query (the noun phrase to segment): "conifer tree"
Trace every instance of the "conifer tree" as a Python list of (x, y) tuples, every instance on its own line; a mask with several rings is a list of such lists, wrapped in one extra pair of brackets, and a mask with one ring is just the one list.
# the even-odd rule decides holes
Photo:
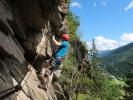
[(133, 100), (133, 73), (127, 73), (126, 76), (126, 82), (127, 86), (125, 86), (125, 93), (126, 91), (125, 99), (128, 100)]

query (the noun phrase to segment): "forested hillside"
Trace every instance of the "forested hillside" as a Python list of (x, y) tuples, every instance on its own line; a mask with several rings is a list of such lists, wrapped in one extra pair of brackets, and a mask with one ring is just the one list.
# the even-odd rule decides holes
[(109, 54), (101, 59), (102, 65), (103, 68), (112, 74), (116, 75), (120, 77), (125, 77), (126, 75), (126, 73), (133, 73), (133, 66), (132, 68), (133, 64), (133, 43), (130, 43), (126, 45), (111, 51), (110, 50), (110, 54)]

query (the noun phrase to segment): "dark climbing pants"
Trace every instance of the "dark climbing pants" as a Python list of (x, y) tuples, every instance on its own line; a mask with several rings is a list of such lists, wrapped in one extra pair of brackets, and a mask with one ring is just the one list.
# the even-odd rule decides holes
[(53, 70), (57, 70), (61, 64), (63, 60), (63, 58), (59, 57), (54, 57), (50, 58), (50, 59), (45, 61), (43, 64), (44, 68), (52, 69)]

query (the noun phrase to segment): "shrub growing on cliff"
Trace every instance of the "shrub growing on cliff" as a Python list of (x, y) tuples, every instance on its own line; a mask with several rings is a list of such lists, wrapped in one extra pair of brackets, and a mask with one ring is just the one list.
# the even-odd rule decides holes
[(71, 12), (69, 12), (67, 18), (68, 25), (69, 33), (71, 41), (77, 39), (78, 38), (76, 33), (78, 29), (78, 28), (80, 25), (79, 21), (79, 17), (77, 16), (73, 16), (75, 15)]

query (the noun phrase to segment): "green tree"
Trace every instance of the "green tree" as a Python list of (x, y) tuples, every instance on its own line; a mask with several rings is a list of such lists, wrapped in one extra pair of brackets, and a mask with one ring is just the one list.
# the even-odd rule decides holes
[(125, 90), (126, 94), (124, 98), (127, 100), (133, 100), (133, 73), (126, 73), (126, 81), (125, 81), (127, 85), (125, 86)]
[[(109, 80), (107, 75), (104, 72), (99, 65), (99, 59), (97, 55), (97, 51), (95, 43), (95, 41), (93, 38), (92, 47), (89, 52), (89, 59), (87, 59), (86, 61), (82, 60), (80, 60), (81, 62), (79, 63), (79, 59), (74, 55), (77, 55), (74, 46), (73, 48), (73, 44), (75, 40), (79, 42), (80, 47), (77, 46), (78, 50), (81, 52), (77, 53), (83, 55), (88, 55), (88, 51), (84, 53), (82, 52), (86, 51), (86, 47), (85, 43), (81, 41), (79, 36), (77, 35), (78, 29), (78, 28), (80, 25), (79, 17), (75, 16), (72, 12), (69, 12), (67, 17), (68, 27), (69, 31), (71, 48), (70, 48), (68, 57), (67, 58), (64, 62), (63, 71), (61, 76), (59, 79), (60, 82), (63, 88), (65, 95), (66, 96), (68, 100), (104, 100), (118, 100), (115, 98), (117, 98), (119, 94), (119, 90), (117, 86), (111, 83), (111, 80)], [(81, 57), (80, 59), (84, 59), (85, 58)], [(70, 2), (72, 0), (69, 0), (69, 4)], [(78, 69), (80, 65), (80, 70)], [(88, 60), (90, 61), (88, 62), (87, 60)], [(81, 46), (82, 45), (84, 46)]]
[(87, 71), (88, 75), (88, 77), (89, 77), (91, 81), (92, 79), (92, 84), (90, 85), (91, 87), (89, 88), (91, 92), (90, 93), (92, 94), (89, 94), (96, 98), (101, 98), (107, 100), (118, 100), (120, 94), (119, 90), (120, 90), (118, 85), (114, 84), (112, 84), (112, 80), (109, 79), (108, 77), (109, 77), (108, 73), (105, 73), (105, 72), (102, 68), (99, 63), (100, 61), (100, 59), (98, 57), (98, 51), (96, 47), (95, 41), (93, 38), (92, 43), (92, 48), (91, 48), (89, 53), (90, 63), (90, 68), (89, 66)]
[(79, 25), (80, 27), (80, 22), (79, 24), (80, 20), (79, 22), (79, 17), (74, 15), (72, 12), (69, 12), (67, 18), (68, 26), (70, 38), (72, 40), (74, 40), (78, 38), (77, 33), (76, 35)]
[(69, 32), (70, 38), (70, 43), (71, 47), (69, 51), (69, 55), (68, 55), (66, 60), (64, 61), (63, 72), (60, 78), (60, 83), (62, 84), (63, 88), (63, 89), (65, 92), (67, 99), (72, 100), (72, 99), (74, 100), (75, 98), (75, 93), (77, 88), (77, 84), (80, 82), (77, 80), (79, 75), (77, 67), (78, 65), (77, 60), (76, 58), (74, 49), (73, 44), (75, 40), (79, 40), (79, 38), (77, 34), (76, 33), (80, 24), (79, 22), (79, 18), (76, 16), (71, 12), (69, 12), (67, 18)]

